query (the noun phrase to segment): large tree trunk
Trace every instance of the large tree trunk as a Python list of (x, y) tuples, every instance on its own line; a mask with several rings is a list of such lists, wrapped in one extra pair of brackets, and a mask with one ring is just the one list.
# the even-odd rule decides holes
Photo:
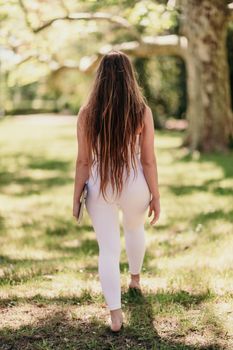
[(230, 95), (229, 73), (228, 68), (226, 47), (227, 21), (228, 12), (227, 7), (223, 0), (185, 0), (181, 2), (183, 17), (182, 32), (188, 39), (187, 65), (188, 83), (187, 81), (189, 103), (187, 113), (189, 125), (186, 137), (184, 141), (184, 145), (188, 145), (191, 149), (198, 149), (202, 151), (219, 151), (227, 148), (229, 140), (233, 133), (233, 120), (231, 108)]

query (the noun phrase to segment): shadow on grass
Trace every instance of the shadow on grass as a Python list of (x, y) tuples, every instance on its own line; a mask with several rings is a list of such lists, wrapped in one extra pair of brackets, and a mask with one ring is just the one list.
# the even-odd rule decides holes
[[(225, 187), (221, 187), (219, 184), (220, 181), (226, 179), (233, 179), (233, 168), (232, 164), (233, 152), (229, 150), (229, 153), (225, 154), (220, 153), (204, 154), (200, 154), (200, 159), (193, 159), (192, 155), (189, 154), (179, 158), (179, 161), (188, 163), (190, 162), (194, 162), (198, 164), (209, 162), (213, 163), (217, 166), (221, 168), (224, 174), (222, 178), (216, 179), (211, 179), (206, 181), (201, 185), (172, 185), (168, 188), (176, 195), (188, 195), (197, 192), (209, 192), (221, 196), (229, 196), (233, 195), (233, 188), (229, 186)], [(177, 158), (173, 161), (177, 162)]]
[(1, 214), (0, 217), (0, 233), (4, 231), (5, 229), (5, 216), (4, 218)]
[(224, 174), (224, 178), (233, 178), (233, 169), (232, 165), (233, 151), (229, 151), (229, 152), (225, 154), (223, 153), (218, 153), (204, 154), (200, 154), (200, 158), (196, 160), (193, 159), (191, 155), (186, 155), (183, 157), (178, 160), (184, 162), (188, 162), (190, 161), (200, 163), (211, 162), (213, 163), (222, 169)]
[(233, 210), (226, 212), (220, 209), (217, 209), (212, 211), (204, 213), (201, 213), (197, 215), (192, 219), (192, 223), (194, 224), (203, 223), (203, 224), (213, 220), (217, 220), (222, 219), (226, 221), (232, 222), (233, 218)]
[(58, 159), (46, 159), (46, 158), (42, 156), (40, 157), (29, 157), (29, 160), (27, 166), (29, 169), (33, 169), (52, 170), (57, 170), (61, 172), (68, 172), (71, 168), (72, 162), (70, 161), (66, 161)]
[[(175, 185), (170, 185), (169, 188), (175, 195), (188, 195), (197, 192), (208, 192), (221, 196), (229, 196), (233, 195), (233, 189), (229, 187), (222, 187), (218, 186), (218, 184), (219, 180), (210, 180), (212, 181), (207, 181), (202, 185), (183, 185), (179, 186)], [(215, 183), (217, 187), (212, 187), (213, 183)]]
[(80, 225), (76, 225), (76, 223), (72, 217), (68, 220), (67, 220), (63, 217), (54, 217), (50, 219), (49, 224), (44, 228), (46, 236), (51, 236), (60, 237), (65, 236), (71, 233), (79, 234), (83, 234), (85, 232), (89, 232), (93, 231), (93, 229), (91, 225), (83, 224), (82, 226)]
[[(0, 277), (0, 286), (25, 284), (27, 282), (40, 279), (48, 275), (55, 275), (67, 269), (66, 264), (75, 260), (80, 259), (80, 267), (77, 267), (77, 272), (79, 268), (81, 268), (84, 273), (98, 273), (98, 263), (94, 264), (84, 264), (85, 258), (90, 259), (98, 256), (99, 252), (98, 244), (96, 240), (87, 238), (82, 240), (78, 247), (65, 247), (60, 244), (52, 242), (51, 244), (54, 250), (60, 250), (66, 253), (70, 253), (70, 255), (65, 257), (45, 259), (21, 259), (11, 258), (5, 255), (0, 255), (0, 263), (2, 270), (2, 274)], [(147, 251), (144, 258), (144, 262), (145, 270), (147, 270), (147, 263), (154, 256)], [(128, 271), (128, 261), (120, 261), (120, 268), (121, 272)], [(157, 270), (156, 266), (152, 266), (154, 274)]]
[[(25, 160), (23, 162), (24, 166), (18, 165), (19, 171), (13, 172), (3, 168), (0, 172), (0, 189), (4, 194), (4, 189), (8, 186), (12, 184), (22, 186), (12, 195), (17, 196), (26, 196), (34, 194), (40, 194), (44, 191), (46, 191), (53, 187), (65, 185), (73, 182), (73, 178), (70, 175), (70, 170), (72, 170), (73, 162), (57, 159), (48, 159), (42, 156), (38, 156), (24, 155)], [(33, 178), (33, 171), (31, 176), (21, 174), (21, 171), (25, 171), (36, 170), (36, 169), (49, 171), (49, 170), (58, 172), (57, 176), (47, 176), (47, 175), (41, 178)], [(23, 157), (22, 154), (14, 154), (12, 161), (17, 163), (17, 158)], [(4, 157), (8, 157), (5, 154)]]
[(19, 197), (27, 196), (35, 194), (40, 194), (54, 187), (65, 185), (73, 182), (73, 178), (69, 176), (56, 176), (39, 179), (36, 179), (32, 177), (26, 176), (21, 177), (14, 174), (6, 173), (0, 173), (0, 181), (1, 183), (0, 188), (4, 194), (4, 187), (12, 184), (21, 185), (21, 189), (14, 193), (13, 195)]
[(229, 153), (227, 154), (218, 153), (208, 154), (203, 154), (200, 159), (200, 162), (204, 162), (209, 161), (214, 163), (218, 166), (221, 167), (224, 173), (224, 177), (227, 178), (233, 178), (233, 167), (232, 165), (233, 151), (229, 151)]
[[(76, 246), (77, 245), (71, 246), (65, 246), (58, 242), (58, 243), (51, 242), (46, 246), (52, 249), (58, 251), (64, 252), (65, 253), (69, 253), (73, 256), (81, 256), (86, 255), (93, 256), (98, 254), (99, 250), (97, 242), (95, 239), (90, 239), (86, 238), (88, 239), (82, 239), (81, 243)], [(78, 244), (78, 239), (77, 242)]]
[[(42, 349), (50, 349), (63, 350), (68, 349), (81, 350), (92, 349), (96, 350), (103, 349), (116, 349), (123, 350), (127, 349), (148, 350), (202, 350), (219, 350), (223, 348), (217, 342), (217, 336), (213, 335), (212, 343), (206, 346), (192, 345), (186, 345), (184, 340), (185, 336), (181, 337), (178, 331), (177, 336), (169, 323), (166, 333), (158, 334), (160, 333), (156, 328), (157, 317), (154, 313), (153, 308), (153, 303), (159, 303), (165, 308), (169, 308), (171, 304), (177, 304), (182, 305), (188, 308), (210, 299), (209, 293), (197, 295), (193, 295), (183, 291), (179, 291), (173, 294), (160, 292), (159, 294), (149, 293), (142, 295), (129, 291), (122, 293), (123, 310), (127, 312), (128, 316), (128, 321), (120, 333), (116, 334), (112, 334), (105, 320), (98, 315), (93, 315), (89, 317), (84, 317), (79, 312), (78, 305), (76, 310), (73, 309), (71, 318), (68, 306), (71, 305), (90, 304), (94, 303), (89, 291), (83, 291), (83, 294), (79, 297), (68, 298), (62, 297), (52, 299), (44, 298), (39, 295), (33, 298), (21, 299), (19, 298), (2, 300), (2, 305), (9, 307), (13, 307), (22, 303), (30, 303), (43, 308), (46, 314), (46, 305), (57, 305), (56, 311), (51, 312), (39, 319), (33, 324), (19, 327), (12, 332), (12, 328), (5, 328), (0, 331), (0, 346), (1, 350)], [(215, 325), (216, 329), (212, 331), (219, 335), (222, 331), (220, 326)]]
[[(43, 259), (14, 259), (4, 255), (0, 255), (1, 274), (0, 279), (0, 286), (14, 285), (13, 286), (24, 284), (30, 281), (31, 282), (40, 279), (40, 280), (49, 275), (55, 276), (57, 274), (67, 270), (66, 261), (69, 265), (69, 262), (76, 261), (78, 253), (80, 257), (93, 254), (93, 250), (97, 250), (96, 242), (88, 239), (82, 242), (82, 244), (77, 251), (75, 256), (71, 256), (58, 258)], [(83, 260), (80, 261), (80, 266), (77, 265), (77, 272), (81, 267), (84, 272), (97, 272), (98, 266), (91, 266), (83, 267)], [(72, 253), (72, 247), (71, 250)]]
[(0, 255), (0, 263), (2, 271), (0, 279), (0, 286), (7, 285), (16, 285), (25, 283), (33, 280), (43, 276), (44, 275), (52, 274), (56, 274), (59, 270), (56, 263), (60, 259), (45, 259), (41, 260), (31, 259), (13, 259), (3, 255)]

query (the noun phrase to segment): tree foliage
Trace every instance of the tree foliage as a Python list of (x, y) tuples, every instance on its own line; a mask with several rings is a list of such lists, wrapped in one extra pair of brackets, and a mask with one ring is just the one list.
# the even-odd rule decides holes
[[(102, 56), (112, 48), (121, 50), (130, 55), (137, 71), (139, 79), (149, 103), (152, 107), (158, 128), (162, 126), (166, 116), (183, 116), (186, 111), (189, 126), (185, 145), (190, 145), (191, 149), (224, 149), (228, 143), (228, 138), (233, 132), (232, 112), (230, 107), (226, 42), (227, 25), (232, 15), (233, 7), (228, 1), (214, 0), (194, 0), (188, 3), (184, 0), (154, 1), (146, 0), (136, 1), (93, 1), (55, 0), (51, 3), (47, 0), (28, 0), (8, 1), (0, 0), (2, 24), (0, 45), (2, 60), (2, 76), (1, 87), (4, 91), (4, 109), (8, 111), (18, 107), (26, 109), (50, 109), (59, 110), (66, 108), (76, 113), (85, 98), (93, 77), (94, 72)], [(227, 41), (229, 50), (228, 59), (231, 66), (231, 26)], [(224, 130), (224, 137), (219, 130)]]
[[(85, 57), (91, 56), (107, 44), (113, 45), (127, 41), (140, 40), (141, 35), (154, 35), (175, 33), (177, 25), (177, 13), (168, 9), (164, 2), (144, 1), (137, 2), (133, 1), (64, 1), (31, 1), (23, 0), (10, 2), (2, 0), (0, 14), (2, 22), (0, 47), (1, 51), (2, 71), (5, 75), (2, 84), (5, 90), (4, 109), (10, 110), (19, 108), (23, 109), (40, 107), (60, 109), (68, 106), (74, 113), (85, 98), (85, 94), (91, 83), (92, 75), (80, 72), (80, 67), (85, 66)], [(164, 64), (156, 58), (147, 60), (147, 72), (138, 72), (144, 89), (151, 90), (147, 95), (150, 101), (156, 101), (154, 111), (156, 115), (162, 110), (175, 115), (180, 108), (179, 102), (170, 104), (174, 107), (168, 108), (169, 103), (164, 101), (176, 100), (175, 93), (171, 90), (175, 83), (179, 90), (179, 76), (182, 72), (178, 72), (174, 58), (166, 58)], [(169, 66), (169, 74), (171, 80), (166, 78), (166, 88), (162, 88), (164, 76), (162, 66)], [(88, 15), (96, 15), (95, 19), (88, 19)], [(76, 19), (83, 14), (84, 19)]]

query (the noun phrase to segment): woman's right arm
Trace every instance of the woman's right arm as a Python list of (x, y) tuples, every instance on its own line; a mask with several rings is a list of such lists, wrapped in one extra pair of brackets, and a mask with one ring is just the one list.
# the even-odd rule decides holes
[(153, 220), (149, 223), (153, 224), (159, 219), (160, 211), (160, 198), (158, 182), (158, 178), (157, 165), (154, 147), (154, 123), (151, 108), (147, 106), (144, 117), (144, 126), (142, 130), (141, 141), (141, 156), (140, 158), (143, 169), (144, 175), (151, 193), (152, 197), (149, 206), (149, 211), (148, 216), (150, 217), (153, 211)]

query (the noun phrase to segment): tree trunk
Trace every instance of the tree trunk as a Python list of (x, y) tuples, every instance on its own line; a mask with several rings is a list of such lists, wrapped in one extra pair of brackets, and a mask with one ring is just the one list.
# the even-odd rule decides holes
[(187, 117), (189, 124), (186, 137), (184, 141), (184, 145), (188, 145), (192, 150), (197, 149), (201, 151), (221, 151), (226, 149), (233, 134), (233, 119), (230, 98), (229, 69), (227, 60), (226, 41), (228, 12), (226, 4), (221, 0), (182, 0), (181, 7), (183, 16), (182, 27), (182, 34), (186, 35), (188, 42), (188, 49), (186, 62), (188, 79), (187, 83), (189, 104), (188, 103)]

